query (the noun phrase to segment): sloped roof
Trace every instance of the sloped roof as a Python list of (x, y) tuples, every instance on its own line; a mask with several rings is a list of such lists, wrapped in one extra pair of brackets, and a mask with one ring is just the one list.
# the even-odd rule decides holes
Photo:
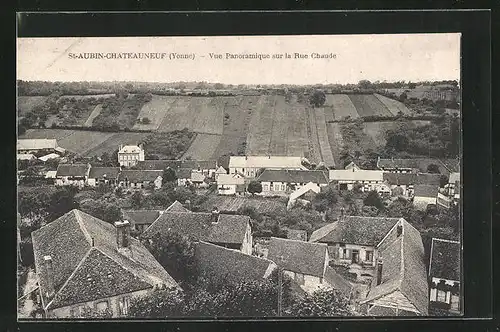
[(50, 159), (56, 159), (60, 158), (60, 155), (59, 155), (55, 153), (52, 153), (48, 154), (38, 158), (38, 159), (43, 161), (45, 162)]
[(179, 169), (184, 168), (192, 170), (200, 168), (201, 169), (217, 169), (217, 160), (146, 160), (144, 161), (138, 161), (136, 165), (139, 169), (162, 170), (167, 168), (171, 168), (177, 171)]
[(440, 278), (449, 280), (460, 281), (460, 255), (461, 247), (460, 242), (436, 238), (432, 239), (430, 258), (429, 273), (430, 277)]
[(120, 168), (118, 167), (91, 167), (90, 171), (89, 178), (100, 179), (105, 177), (108, 179), (117, 179), (120, 172)]
[(404, 219), (401, 219), (402, 233), (399, 237), (392, 239), (392, 243), (389, 244), (379, 253), (383, 263), (381, 284), (376, 286), (376, 278), (373, 278), (371, 288), (366, 297), (361, 303), (365, 303), (382, 297), (390, 294), (395, 291), (400, 291), (415, 307), (422, 315), (428, 315), (428, 285), (424, 260), (424, 250), (420, 233)]
[(240, 185), (245, 183), (245, 181), (244, 177), (238, 176), (235, 174), (220, 174), (217, 178), (217, 184), (220, 185), (236, 185), (240, 184)]
[(441, 174), (421, 173), (391, 173), (383, 172), (383, 179), (392, 185), (415, 185), (420, 184), (435, 185), (439, 186), (440, 182)]
[(82, 177), (86, 176), (88, 171), (89, 171), (90, 166), (87, 164), (59, 164), (57, 170), (56, 176), (58, 177), (69, 176), (77, 176)]
[[(161, 266), (139, 241), (130, 237), (129, 254), (118, 251), (116, 244), (116, 230), (114, 226), (79, 210), (74, 209), (52, 222), (32, 233), (33, 247), (35, 259), (35, 265), (45, 308), (54, 308), (98, 299), (135, 291), (141, 289), (149, 288), (161, 282), (168, 287), (178, 287), (177, 283)], [(52, 259), (54, 287), (56, 294), (50, 303), (46, 297), (47, 283), (47, 275), (44, 259), (48, 254)]]
[(373, 170), (362, 170), (354, 168), (349, 170), (343, 169), (345, 170), (329, 170), (329, 177), (330, 181), (383, 181), (383, 171)]
[(176, 200), (168, 207), (167, 208), (165, 211), (172, 212), (190, 212), (188, 209), (183, 206), (180, 202)]
[(140, 147), (136, 145), (125, 145), (120, 149), (118, 153), (139, 153), (142, 151), (141, 147)]
[(272, 237), (269, 244), (268, 258), (284, 269), (290, 271), (319, 277), (323, 277), (327, 250), (327, 244), (313, 243), (302, 241), (278, 238)]
[(318, 170), (277, 170), (267, 169), (262, 172), (262, 174), (258, 177), (257, 181), (264, 182), (275, 182), (298, 183), (310, 183), (308, 182), (323, 184), (328, 184), (328, 177), (326, 172)]
[(285, 168), (306, 169), (302, 164), (302, 157), (284, 156), (230, 156), (229, 164), (229, 168)]
[(348, 298), (352, 290), (353, 286), (344, 278), (335, 272), (335, 271), (332, 267), (328, 266), (326, 268), (324, 277), (326, 282), (328, 282), (332, 287), (333, 288), (338, 291), (346, 297)]
[(227, 171), (224, 167), (220, 166), (219, 166), (216, 171), (215, 173), (218, 174), (227, 174)]
[(304, 230), (289, 229), (288, 231), (287, 229), (287, 238), (289, 239), (296, 240), (307, 241), (307, 232)]
[(276, 265), (270, 260), (251, 255), (245, 254), (237, 250), (229, 249), (202, 241), (195, 244), (195, 258), (199, 272), (208, 274), (222, 279), (227, 278), (231, 280), (256, 280), (268, 277)]
[(300, 197), (306, 193), (310, 191), (312, 191), (316, 193), (319, 193), (321, 190), (319, 186), (317, 184), (310, 182), (298, 189), (291, 193), (288, 199), (292, 201)]
[(17, 150), (37, 150), (50, 149), (54, 149), (57, 147), (57, 143), (56, 139), (18, 139), (17, 142)]
[(242, 244), (244, 240), (247, 229), (250, 219), (248, 216), (219, 214), (216, 223), (213, 223), (212, 213), (192, 212), (174, 212), (166, 211), (149, 227), (143, 233), (144, 238), (150, 236), (156, 233), (163, 233), (171, 231), (190, 237), (195, 240), (214, 243), (237, 244)]
[(149, 225), (153, 223), (160, 215), (160, 211), (158, 210), (122, 210), (123, 214), (123, 218), (124, 220), (128, 220), (132, 225), (136, 225), (140, 224), (145, 225)]
[(382, 168), (388, 169), (405, 168), (409, 168), (423, 172), (427, 172), (428, 165), (434, 164), (438, 166), (440, 174), (448, 176), (452, 172), (456, 170), (458, 164), (457, 160), (452, 160), (448, 159), (443, 162), (443, 161), (439, 159), (425, 158), (416, 158), (414, 159), (380, 159), (377, 164), (377, 167)]
[(352, 244), (376, 246), (400, 219), (401, 218), (370, 217), (352, 216), (346, 216), (343, 221), (337, 221), (331, 224), (325, 226), (315, 231), (311, 236), (310, 242), (327, 242)]
[(436, 198), (439, 191), (439, 186), (433, 185), (416, 185), (414, 188), (414, 196), (417, 197), (421, 197)]
[(133, 182), (152, 181), (156, 180), (159, 176), (163, 176), (163, 171), (161, 170), (123, 170), (119, 173), (118, 180), (120, 181), (127, 180)]
[(32, 154), (28, 154), (24, 153), (20, 154), (18, 152), (17, 156), (17, 160), (29, 160), (36, 159), (36, 157)]

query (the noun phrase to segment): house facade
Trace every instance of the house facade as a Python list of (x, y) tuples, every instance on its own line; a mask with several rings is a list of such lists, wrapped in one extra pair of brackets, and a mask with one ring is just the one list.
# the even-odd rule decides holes
[(411, 199), (414, 195), (415, 185), (423, 185), (440, 186), (441, 180), (441, 174), (421, 173), (394, 173), (384, 172), (383, 175), (384, 182), (388, 185), (391, 191), (391, 196), (403, 196)]
[(299, 190), (308, 183), (312, 183), (320, 187), (327, 186), (329, 182), (327, 172), (316, 170), (281, 170), (265, 169), (256, 180), (262, 184), (262, 192), (258, 195), (267, 196), (288, 196), (292, 191)]
[[(39, 282), (40, 303), (46, 318), (85, 318), (85, 312), (90, 309), (93, 313), (108, 312), (112, 318), (129, 316), (130, 299), (136, 296), (144, 295), (162, 288), (180, 289), (177, 283), (163, 268), (140, 242), (130, 236), (129, 222), (118, 222), (112, 225), (78, 210), (72, 210), (49, 224), (33, 232), (32, 237), (36, 272)], [(64, 233), (65, 236), (52, 236), (57, 233)], [(136, 261), (134, 257), (142, 257)]]
[(260, 175), (258, 174), (265, 169), (282, 170), (307, 170), (307, 168), (302, 165), (302, 157), (270, 156), (230, 156), (229, 165), (229, 174), (241, 173), (247, 178), (254, 178)]
[[(176, 173), (179, 179), (180, 178), (179, 174), (180, 170), (189, 170), (190, 173), (193, 170), (199, 171), (205, 175), (205, 177), (213, 178), (218, 167), (217, 160), (145, 160), (137, 162), (136, 168), (140, 169), (149, 170), (163, 170), (169, 168), (173, 169)], [(188, 179), (187, 175), (185, 178)]]
[(87, 184), (94, 187), (100, 184), (105, 184), (109, 185), (114, 186), (118, 184), (118, 178), (120, 171), (120, 167), (91, 167), (88, 179)]
[(121, 187), (133, 189), (139, 189), (151, 187), (155, 189), (159, 189), (162, 187), (163, 171), (159, 170), (122, 170), (118, 177), (118, 185)]
[(145, 152), (142, 144), (137, 145), (120, 145), (118, 153), (118, 161), (120, 166), (125, 167), (129, 167), (136, 166), (137, 162), (145, 160)]
[(374, 190), (381, 194), (390, 194), (390, 189), (384, 181), (383, 175), (384, 171), (372, 170), (362, 170), (356, 167), (351, 167), (350, 169), (338, 170), (329, 170), (329, 180), (334, 181), (337, 185), (339, 190), (353, 190), (357, 184), (359, 188), (362, 192)]
[(238, 186), (245, 186), (245, 179), (243, 175), (239, 173), (235, 173), (233, 174), (219, 174), (217, 177), (217, 190), (219, 195), (235, 195), (242, 191), (237, 191)]
[(56, 172), (55, 185), (58, 186), (73, 186), (84, 187), (87, 183), (89, 177), (91, 166), (90, 164), (59, 164)]
[(455, 315), (460, 315), (462, 311), (461, 290), (461, 272), (460, 259), (461, 247), (460, 242), (436, 238), (432, 238), (429, 268), (429, 306), (432, 313), (440, 315), (444, 314)]

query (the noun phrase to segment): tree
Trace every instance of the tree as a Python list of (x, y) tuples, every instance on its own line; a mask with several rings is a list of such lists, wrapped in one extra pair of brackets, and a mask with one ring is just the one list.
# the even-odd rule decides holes
[(68, 212), (79, 207), (79, 204), (75, 200), (75, 196), (78, 191), (77, 187), (69, 186), (70, 187), (60, 188), (50, 197), (50, 201), (47, 208), (49, 215), (48, 219), (52, 221), (58, 218)]
[(135, 297), (131, 299), (130, 303), (129, 316), (137, 318), (155, 318), (178, 317), (184, 315), (184, 296), (176, 290), (172, 289), (165, 289), (161, 290), (157, 290), (145, 296)]
[(386, 143), (386, 148), (390, 149), (394, 149), (396, 151), (406, 151), (409, 145), (409, 141), (407, 137), (405, 135), (392, 132), (391, 131), (388, 135)]
[(384, 209), (384, 205), (380, 196), (377, 191), (373, 191), (375, 190), (368, 192), (368, 194), (363, 201), (363, 204), (367, 206), (373, 206), (380, 210), (382, 210)]
[(247, 191), (253, 195), (256, 193), (261, 193), (262, 191), (262, 185), (260, 182), (253, 180), (255, 181), (252, 181), (248, 184)]
[(167, 183), (176, 181), (177, 180), (177, 176), (175, 171), (171, 168), (169, 167), (163, 170), (162, 185), (166, 185)]
[(353, 314), (349, 309), (349, 304), (347, 299), (337, 291), (333, 290), (319, 289), (311, 295), (306, 295), (304, 299), (297, 300), (290, 308), (287, 312), (287, 316), (302, 317), (319, 317), (352, 316)]
[(100, 199), (96, 200), (92, 199), (87, 199), (80, 204), (80, 209), (85, 212), (95, 217), (105, 221), (111, 223), (121, 220), (122, 215), (120, 207), (113, 203), (107, 202)]
[(439, 166), (435, 164), (429, 164), (427, 167), (427, 172), (430, 173), (438, 174), (440, 173)]
[(144, 196), (141, 191), (136, 191), (132, 194), (131, 199), (131, 204), (133, 208), (138, 209), (142, 207), (144, 203)]
[(324, 92), (320, 90), (315, 90), (312, 94), (309, 100), (311, 105), (314, 107), (319, 107), (323, 106), (326, 100), (326, 96)]
[(373, 84), (368, 80), (360, 80), (358, 83), (358, 88), (366, 90), (371, 89), (373, 88)]
[(196, 267), (194, 254), (195, 250), (194, 245), (187, 237), (175, 232), (167, 232), (165, 233), (157, 233), (143, 239), (144, 244), (157, 260), (176, 281), (183, 283), (191, 281), (197, 277)]

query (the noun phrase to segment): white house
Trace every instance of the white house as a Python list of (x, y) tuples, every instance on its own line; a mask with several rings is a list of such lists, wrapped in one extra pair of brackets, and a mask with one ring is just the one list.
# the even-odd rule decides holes
[(329, 170), (329, 181), (335, 181), (338, 185), (339, 190), (351, 190), (359, 183), (361, 192), (374, 190), (380, 193), (390, 193), (390, 189), (384, 182), (383, 173), (385, 172), (378, 170), (362, 170), (356, 167), (350, 167), (352, 168), (341, 170)]
[(446, 188), (448, 192), (448, 196), (454, 199), (459, 199), (460, 197), (460, 173), (458, 172), (453, 172), (455, 173), (450, 173), (449, 178), (448, 185), (447, 183)]
[(17, 149), (18, 153), (33, 153), (44, 152), (51, 153), (49, 152), (59, 151), (56, 139), (17, 139)]
[(447, 311), (452, 314), (460, 314), (462, 309), (461, 300), (461, 292), (460, 288), (461, 282), (461, 273), (460, 260), (461, 247), (460, 242), (436, 238), (433, 238), (431, 244), (429, 270), (429, 282), (430, 294), (429, 298), (430, 302), (429, 305), (431, 310), (441, 311), (442, 310)]
[(233, 174), (219, 174), (217, 177), (217, 189), (219, 195), (233, 195), (237, 194), (237, 190), (238, 186), (245, 186), (245, 179), (243, 175), (239, 173)]
[(233, 174), (238, 172), (242, 174), (246, 177), (252, 178), (258, 176), (260, 171), (266, 169), (277, 169), (300, 170), (307, 170), (307, 168), (302, 165), (303, 157), (273, 156), (230, 156), (229, 165), (229, 173)]
[(345, 297), (349, 298), (351, 293), (352, 287), (347, 281), (336, 273), (328, 264), (329, 260), (327, 246), (326, 244), (318, 243), (314, 243), (297, 240), (286, 239), (271, 237), (268, 254), (268, 259), (276, 263), (284, 272), (288, 276), (292, 279), (305, 291), (310, 294), (319, 289), (329, 289), (334, 288), (341, 292)]
[(118, 161), (121, 166), (128, 167), (135, 166), (138, 161), (145, 161), (145, 152), (142, 144), (138, 145), (120, 145), (118, 153)]
[(136, 189), (147, 188), (148, 186), (152, 186), (156, 189), (160, 189), (162, 187), (163, 171), (159, 170), (122, 170), (118, 177), (118, 185), (121, 187)]
[(56, 175), (55, 186), (66, 186), (71, 185), (81, 187), (86, 186), (91, 167), (91, 164), (59, 164), (57, 170)]
[(272, 196), (276, 195), (283, 196), (287, 196), (292, 191), (299, 189), (309, 183), (313, 183), (321, 187), (328, 185), (328, 176), (326, 172), (318, 170), (281, 170), (266, 169), (262, 173), (256, 180), (262, 184), (262, 191), (261, 195), (268, 196)]
[(217, 181), (219, 175), (223, 175), (228, 174), (227, 170), (222, 166), (219, 166), (217, 170), (215, 172), (215, 180)]
[(439, 187), (435, 185), (416, 185), (414, 189), (413, 205), (414, 205), (416, 209), (420, 210), (425, 211), (428, 205), (437, 205), (437, 200), (439, 189)]

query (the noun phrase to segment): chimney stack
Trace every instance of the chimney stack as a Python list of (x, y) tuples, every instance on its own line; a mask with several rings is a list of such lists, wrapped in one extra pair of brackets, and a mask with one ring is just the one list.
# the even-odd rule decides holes
[(125, 220), (122, 222), (115, 222), (114, 224), (116, 228), (116, 235), (117, 245), (118, 249), (127, 248), (129, 247), (130, 237), (130, 225), (129, 221)]
[(403, 229), (402, 225), (398, 225), (397, 228), (397, 237), (401, 236), (402, 234)]
[(44, 256), (44, 260), (46, 272), (46, 283), (47, 281), (46, 290), (46, 296), (47, 298), (51, 298), (55, 294), (54, 285), (52, 260), (51, 256), (47, 255), (48, 256)]
[(219, 210), (215, 207), (214, 207), (211, 213), (211, 222), (213, 223), (217, 223), (219, 218)]
[(377, 262), (376, 281), (376, 285), (380, 285), (382, 280), (382, 277), (383, 263), (381, 258), (379, 258)]

